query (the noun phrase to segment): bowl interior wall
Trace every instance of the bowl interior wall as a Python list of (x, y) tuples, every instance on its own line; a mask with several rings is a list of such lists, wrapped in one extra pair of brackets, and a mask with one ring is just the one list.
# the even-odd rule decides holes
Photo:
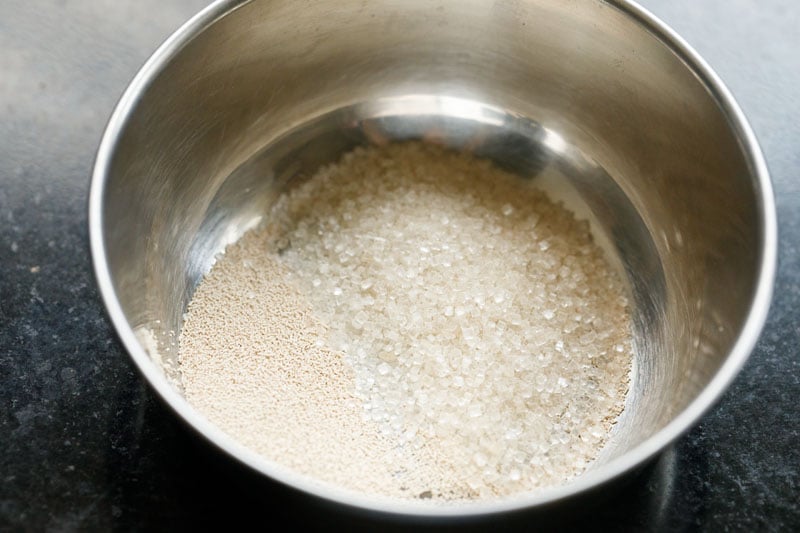
[(698, 395), (726, 359), (748, 314), (758, 275), (761, 226), (755, 172), (715, 95), (681, 55), (613, 3), (530, 0), (522, 2), (440, 1), (312, 1), (277, 0), (244, 4), (212, 24), (180, 50), (147, 87), (124, 126), (110, 169), (104, 199), (103, 232), (114, 288), (132, 328), (152, 333), (168, 372), (175, 376), (175, 339), (193, 289), (224, 247), (260, 221), (281, 190), (357, 145), (419, 138), (488, 157), (525, 180), (560, 191), (574, 209), (586, 214), (630, 285), (637, 350), (634, 382), (623, 417), (599, 463), (615, 458), (655, 434)]

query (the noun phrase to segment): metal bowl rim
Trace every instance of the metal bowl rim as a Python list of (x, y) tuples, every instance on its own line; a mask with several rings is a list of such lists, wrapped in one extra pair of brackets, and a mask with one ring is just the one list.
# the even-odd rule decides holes
[(674, 52), (701, 80), (717, 102), (737, 137), (751, 165), (763, 229), (760, 267), (756, 289), (746, 321), (730, 353), (717, 373), (690, 405), (654, 435), (623, 455), (565, 485), (494, 501), (479, 501), (453, 505), (438, 505), (375, 498), (315, 482), (269, 461), (240, 445), (203, 417), (175, 390), (145, 351), (127, 320), (113, 287), (104, 244), (103, 223), (103, 200), (108, 173), (118, 141), (140, 98), (151, 84), (183, 47), (222, 17), (247, 4), (251, 0), (217, 0), (192, 18), (171, 35), (152, 55), (128, 86), (110, 118), (98, 149), (91, 180), (88, 207), (89, 240), (95, 277), (108, 314), (120, 339), (138, 369), (163, 400), (187, 423), (222, 451), (253, 469), (285, 484), (324, 499), (365, 510), (420, 517), (468, 517), (552, 505), (593, 489), (635, 469), (649, 460), (698, 422), (701, 416), (717, 401), (733, 380), (753, 350), (766, 320), (773, 291), (777, 260), (777, 218), (772, 187), (767, 166), (754, 133), (740, 108), (719, 77), (691, 46), (674, 31), (647, 10), (631, 0), (605, 0), (608, 4), (626, 14)]

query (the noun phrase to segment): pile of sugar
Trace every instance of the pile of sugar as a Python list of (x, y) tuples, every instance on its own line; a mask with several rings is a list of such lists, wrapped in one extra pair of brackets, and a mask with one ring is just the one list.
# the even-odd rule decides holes
[(187, 398), (213, 422), (242, 442), (271, 459), (319, 479), (364, 492), (403, 497), (431, 496), (436, 499), (491, 498), (561, 484), (583, 471), (599, 452), (624, 405), (632, 359), (629, 315), (622, 285), (591, 238), (589, 227), (540, 191), (482, 160), (416, 142), (356, 150), (281, 197), (265, 227), (232, 245), (200, 285), (188, 310), (181, 338), (180, 361)]

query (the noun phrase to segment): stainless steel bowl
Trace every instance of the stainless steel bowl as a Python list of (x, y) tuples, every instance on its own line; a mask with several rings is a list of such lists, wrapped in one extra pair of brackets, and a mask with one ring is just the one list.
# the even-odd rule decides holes
[[(698, 420), (734, 378), (756, 341), (768, 309), (776, 264), (776, 217), (768, 172), (753, 133), (729, 92), (702, 59), (670, 29), (632, 2), (589, 0), (428, 1), (407, 0), (225, 1), (214, 3), (175, 33), (138, 73), (113, 114), (98, 153), (90, 197), (90, 237), (97, 280), (111, 318), (125, 346), (149, 383), (181, 417), (223, 450), (261, 473), (324, 498), (369, 509), (417, 515), (464, 516), (541, 506), (570, 499), (626, 473), (651, 458)], [(251, 453), (210, 424), (182, 398), (175, 362), (175, 339), (194, 288), (219, 251), (259, 221), (282, 189), (357, 145), (419, 138), (478, 153), (530, 180), (554, 183), (571, 192), (572, 204), (588, 213), (630, 282), (637, 350), (634, 381), (624, 415), (594, 467), (568, 485), (507, 499), (439, 508), (423, 502), (392, 503), (322, 485)]]

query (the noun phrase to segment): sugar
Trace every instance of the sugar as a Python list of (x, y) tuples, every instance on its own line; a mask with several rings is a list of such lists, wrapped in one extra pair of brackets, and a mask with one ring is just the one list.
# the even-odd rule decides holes
[(537, 189), (475, 157), (417, 143), (357, 149), (285, 194), (269, 215), (269, 226), (249, 233), (228, 249), (198, 288), (187, 313), (181, 340), (180, 359), (187, 399), (218, 426), (265, 457), (321, 480), (367, 493), (404, 499), (428, 493), (430, 501), (496, 498), (561, 484), (579, 475), (596, 458), (624, 404), (632, 361), (630, 322), (623, 286), (593, 241), (588, 226)]

